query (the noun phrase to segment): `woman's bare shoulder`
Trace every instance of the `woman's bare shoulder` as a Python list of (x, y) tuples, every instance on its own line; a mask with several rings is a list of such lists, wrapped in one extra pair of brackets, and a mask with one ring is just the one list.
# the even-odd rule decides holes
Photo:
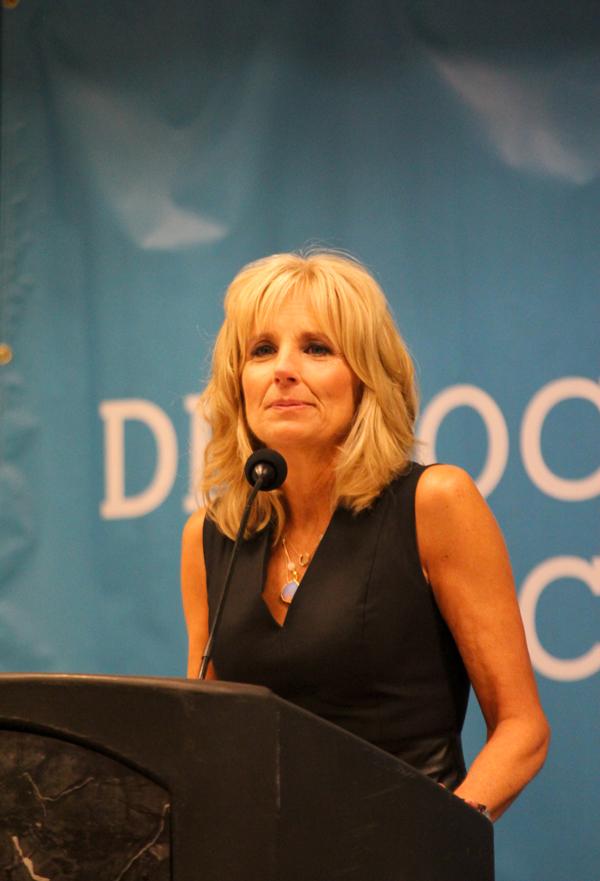
[(191, 589), (198, 583), (203, 585), (205, 580), (204, 561), (203, 530), (206, 513), (205, 508), (200, 508), (191, 514), (183, 528), (181, 544), (181, 569), (182, 583), (184, 590)]
[(505, 555), (504, 542), (494, 516), (479, 491), (476, 484), (466, 471), (454, 465), (440, 465), (426, 469), (421, 476), (417, 485), (415, 504), (415, 512), (418, 544), (422, 567), (430, 583), (441, 588), (448, 580), (453, 565), (473, 567), (477, 558), (476, 549), (480, 549), (479, 556), (484, 557), (482, 547), (487, 553), (486, 561), (490, 566), (494, 563), (505, 568), (505, 563), (499, 560)]
[(477, 487), (470, 475), (462, 467), (446, 464), (440, 464), (426, 468), (420, 477), (417, 486), (417, 498), (421, 507), (425, 507), (452, 504), (455, 500), (472, 495), (480, 495)]
[(415, 511), (418, 523), (423, 527), (429, 523), (436, 527), (455, 518), (460, 518), (465, 515), (477, 519), (482, 516), (486, 517), (490, 512), (473, 479), (464, 469), (454, 465), (435, 465), (424, 471), (419, 479), (415, 499)]
[(206, 509), (202, 507), (193, 512), (189, 517), (186, 522), (183, 529), (183, 541), (185, 545), (188, 542), (196, 544), (201, 541), (206, 514)]

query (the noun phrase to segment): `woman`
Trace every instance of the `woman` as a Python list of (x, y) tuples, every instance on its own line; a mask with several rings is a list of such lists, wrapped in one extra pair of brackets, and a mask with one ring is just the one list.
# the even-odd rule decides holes
[[(188, 675), (196, 677), (208, 631), (209, 610), (213, 613), (248, 489), (242, 464), (254, 449), (265, 446), (278, 450), (288, 462), (288, 476), (280, 490), (259, 495), (235, 571), (210, 674), (224, 679), (259, 683), (404, 759), (496, 819), (542, 766), (550, 739), (528, 657), (506, 548), (492, 514), (469, 476), (456, 466), (440, 465), (425, 468), (410, 461), (417, 402), (412, 363), (379, 287), (363, 266), (344, 255), (324, 253), (274, 255), (246, 266), (232, 282), (225, 300), (226, 318), (215, 345), (212, 377), (201, 399), (213, 432), (206, 454), (203, 490), (208, 505), (190, 517), (183, 534), (182, 589), (189, 640)], [(487, 742), (466, 774), (459, 740), (471, 683), (487, 724)]]

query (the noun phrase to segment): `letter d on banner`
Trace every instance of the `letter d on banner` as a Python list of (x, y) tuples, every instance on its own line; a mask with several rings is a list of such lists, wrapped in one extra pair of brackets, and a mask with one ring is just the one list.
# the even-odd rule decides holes
[[(177, 463), (177, 441), (174, 429), (169, 419), (160, 407), (149, 401), (141, 399), (104, 400), (98, 408), (104, 424), (105, 452), (105, 497), (100, 506), (101, 516), (106, 519), (132, 518), (144, 515), (159, 506), (169, 493), (175, 480)], [(155, 439), (157, 453), (155, 470), (151, 482), (143, 491), (133, 496), (125, 496), (125, 440), (124, 423), (128, 420), (135, 420), (144, 423), (151, 431)]]

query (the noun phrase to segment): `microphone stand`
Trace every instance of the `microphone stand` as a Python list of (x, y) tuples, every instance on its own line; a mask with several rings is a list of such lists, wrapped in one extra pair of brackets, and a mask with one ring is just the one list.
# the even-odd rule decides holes
[(203, 654), (198, 677), (201, 681), (205, 679), (207, 670), (212, 654), (213, 645), (230, 583), (236, 556), (245, 531), (251, 508), (256, 496), (261, 489), (268, 475), (260, 472), (248, 496), (241, 520), (240, 526), (237, 534), (226, 574), (223, 588), (215, 614), (213, 622)]

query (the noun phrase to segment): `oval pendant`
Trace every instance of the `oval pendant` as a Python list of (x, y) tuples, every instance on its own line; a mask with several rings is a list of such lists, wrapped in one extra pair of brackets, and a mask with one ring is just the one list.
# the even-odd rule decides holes
[(299, 585), (299, 582), (294, 579), (289, 580), (282, 588), (280, 592), (280, 598), (284, 603), (289, 605), (292, 601)]

